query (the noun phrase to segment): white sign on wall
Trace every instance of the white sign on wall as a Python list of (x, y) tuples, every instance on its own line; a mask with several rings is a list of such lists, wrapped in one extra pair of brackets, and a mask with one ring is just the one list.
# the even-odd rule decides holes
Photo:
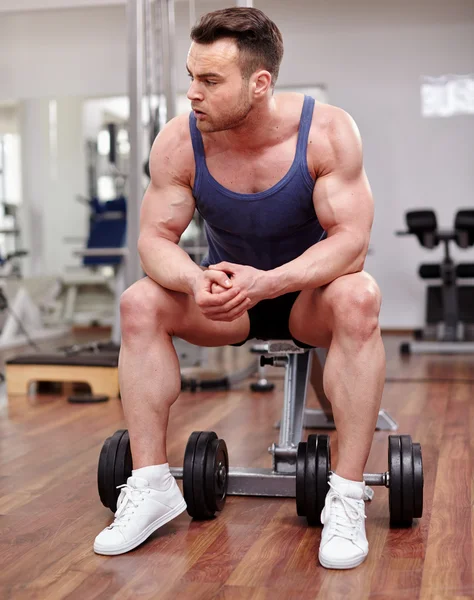
[(474, 115), (474, 75), (446, 75), (438, 77), (424, 77), (421, 86), (421, 91), (422, 117), (449, 117), (457, 115)]

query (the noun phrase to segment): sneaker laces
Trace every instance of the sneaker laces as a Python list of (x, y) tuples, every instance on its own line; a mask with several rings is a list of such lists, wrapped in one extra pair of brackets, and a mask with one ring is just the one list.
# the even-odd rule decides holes
[(330, 509), (331, 515), (329, 529), (328, 533), (351, 540), (355, 539), (359, 523), (362, 517), (367, 518), (364, 512), (364, 501), (345, 497), (329, 482), (332, 492), (330, 492)]
[(115, 513), (115, 521), (109, 526), (109, 530), (122, 525), (126, 522), (130, 521), (131, 515), (135, 512), (135, 508), (139, 508), (137, 503), (144, 493), (150, 494), (150, 489), (138, 489), (127, 484), (117, 486), (117, 489), (122, 489), (117, 503), (117, 510)]

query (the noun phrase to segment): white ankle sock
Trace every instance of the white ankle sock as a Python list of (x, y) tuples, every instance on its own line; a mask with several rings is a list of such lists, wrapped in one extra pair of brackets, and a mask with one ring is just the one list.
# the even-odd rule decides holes
[(132, 470), (132, 477), (140, 477), (149, 481), (151, 488), (162, 491), (166, 491), (171, 485), (173, 478), (170, 471), (169, 464), (165, 463), (166, 464), (146, 466), (136, 470)]
[(364, 489), (365, 485), (365, 483), (363, 480), (362, 482), (345, 479), (333, 472), (331, 476), (331, 482), (336, 485), (336, 484), (340, 483), (341, 484), (345, 483), (346, 484), (354, 484)]
[(353, 497), (359, 499), (359, 489), (361, 494), (363, 494), (365, 490), (365, 482), (363, 481), (361, 482), (349, 480), (341, 477), (334, 472), (333, 472), (330, 478), (331, 482), (339, 492), (349, 497)]

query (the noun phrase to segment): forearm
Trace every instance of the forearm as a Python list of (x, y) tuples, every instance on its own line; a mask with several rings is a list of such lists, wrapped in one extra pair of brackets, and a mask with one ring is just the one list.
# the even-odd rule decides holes
[(182, 292), (192, 296), (193, 293), (193, 283), (196, 278), (202, 271), (200, 267), (195, 263), (192, 260), (186, 252), (176, 244), (166, 239), (155, 236), (148, 236), (145, 238), (140, 238), (138, 245), (138, 249), (143, 270), (149, 277), (162, 286), (173, 291)]
[(297, 258), (277, 268), (267, 272), (270, 293), (269, 297), (273, 298), (286, 293), (308, 289), (314, 289), (327, 284), (343, 275), (360, 271), (363, 267), (368, 246), (365, 240), (357, 239), (350, 232), (340, 232), (312, 246)]

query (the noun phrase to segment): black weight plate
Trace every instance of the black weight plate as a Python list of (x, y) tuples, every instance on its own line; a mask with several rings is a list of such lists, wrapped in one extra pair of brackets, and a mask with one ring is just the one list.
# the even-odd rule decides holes
[(261, 392), (263, 393), (273, 391), (274, 387), (274, 383), (264, 383), (266, 384), (256, 382), (255, 383), (251, 383), (250, 386), (251, 391), (257, 392)]
[(228, 484), (228, 477), (229, 465), (227, 448), (224, 440), (213, 439), (208, 446), (207, 457), (205, 467), (205, 489), (204, 489), (207, 506), (211, 512), (222, 511), (225, 504)]
[(126, 430), (120, 440), (117, 450), (115, 465), (115, 474), (114, 478), (115, 488), (115, 509), (111, 509), (115, 512), (118, 498), (120, 494), (121, 490), (116, 488), (124, 484), (125, 484), (132, 473), (132, 459), (128, 429)]
[(109, 396), (105, 395), (100, 395), (84, 394), (82, 395), (73, 395), (68, 397), (68, 402), (73, 403), (98, 403), (105, 402), (109, 400)]
[(111, 438), (109, 436), (105, 441), (102, 447), (99, 458), (98, 469), (98, 479), (97, 477), (99, 496), (102, 503), (105, 507), (109, 508), (108, 501), (108, 495), (106, 487), (106, 480), (107, 462), (108, 450)]
[(424, 480), (421, 447), (419, 443), (413, 443), (414, 483), (414, 518), (421, 518), (423, 511), (423, 496)]
[(193, 518), (195, 511), (194, 502), (193, 481), (194, 456), (197, 442), (202, 432), (193, 432), (189, 438), (186, 446), (183, 463), (183, 493), (185, 501), (186, 501), (188, 514)]
[(318, 435), (313, 434), (313, 435), (308, 436), (306, 452), (305, 471), (305, 491), (304, 495), (305, 499), (305, 511), (308, 524), (311, 526), (320, 524), (320, 514), (318, 514), (317, 480), (317, 457)]
[(197, 442), (195, 452), (193, 468), (193, 484), (194, 508), (195, 514), (192, 516), (196, 519), (208, 519), (214, 516), (214, 512), (208, 506), (205, 494), (205, 471), (208, 452), (208, 448), (213, 440), (217, 439), (217, 435), (213, 432), (202, 432)]
[(330, 453), (330, 439), (328, 435), (318, 435), (317, 456), (317, 471), (316, 476), (317, 486), (316, 491), (318, 518), (320, 524), (320, 516), (324, 507), (326, 496), (329, 490)]
[(398, 527), (402, 522), (402, 496), (401, 489), (402, 485), (401, 462), (400, 436), (389, 435), (388, 456), (388, 462), (390, 482), (389, 483), (389, 501), (390, 523), (391, 527)]
[(413, 455), (412, 440), (410, 435), (402, 435), (400, 438), (402, 477), (402, 486), (401, 490), (402, 502), (402, 514), (403, 526), (409, 527), (412, 523), (414, 515), (413, 516), (414, 498), (414, 476)]
[(305, 475), (306, 453), (307, 446), (306, 442), (300, 442), (298, 446), (296, 468), (296, 498), (297, 512), (298, 516), (306, 516), (305, 505)]
[(107, 466), (105, 474), (105, 485), (108, 501), (107, 505), (114, 513), (116, 510), (116, 500), (117, 498), (115, 486), (115, 467), (118, 447), (121, 439), (126, 430), (117, 430), (110, 439), (107, 455)]

